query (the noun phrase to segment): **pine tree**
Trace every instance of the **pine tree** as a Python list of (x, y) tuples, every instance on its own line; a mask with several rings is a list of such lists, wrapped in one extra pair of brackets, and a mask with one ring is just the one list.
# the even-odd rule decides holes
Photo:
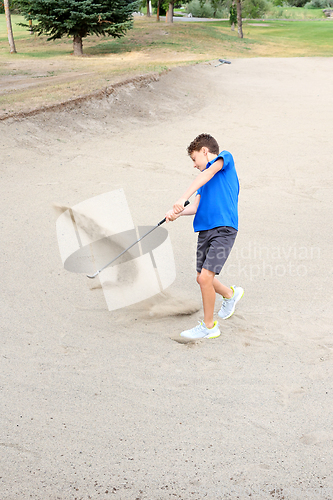
[[(89, 35), (108, 35), (117, 38), (125, 35), (127, 31), (132, 28), (133, 22), (132, 14), (138, 7), (138, 2), (131, 0), (18, 0), (17, 3), (22, 14), (26, 20), (32, 19), (34, 21), (32, 30), (39, 35), (46, 34), (48, 37), (48, 41), (58, 39), (64, 36), (73, 37), (73, 43), (74, 55), (78, 56), (83, 55), (82, 46), (82, 40)], [(23, 26), (30, 28), (28, 24), (22, 24)]]

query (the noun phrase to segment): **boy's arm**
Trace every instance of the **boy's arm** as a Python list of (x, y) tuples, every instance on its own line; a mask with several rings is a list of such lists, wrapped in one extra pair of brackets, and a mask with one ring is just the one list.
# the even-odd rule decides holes
[(189, 199), (199, 188), (207, 183), (216, 173), (222, 169), (223, 165), (223, 160), (221, 157), (210, 166), (210, 167), (199, 174), (182, 196), (173, 206), (173, 210), (176, 215), (184, 211), (184, 205), (185, 201)]
[(175, 214), (173, 210), (168, 211), (166, 215), (167, 222), (176, 220), (179, 217), (185, 215), (193, 215), (196, 213), (200, 200), (200, 195), (196, 195), (194, 202), (186, 207), (181, 213)]

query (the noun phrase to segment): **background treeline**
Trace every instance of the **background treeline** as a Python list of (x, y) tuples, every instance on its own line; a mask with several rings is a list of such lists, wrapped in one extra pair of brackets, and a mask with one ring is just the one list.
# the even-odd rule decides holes
[[(296, 7), (310, 9), (318, 9), (333, 8), (333, 0), (242, 0), (242, 18), (259, 18), (263, 17), (269, 13), (274, 17), (289, 17), (284, 9), (292, 7)], [(222, 18), (229, 18), (232, 0), (192, 0), (188, 3), (175, 3), (176, 14), (177, 16), (177, 9), (183, 8), (183, 12), (187, 14), (191, 13), (193, 17)], [(169, 0), (160, 1), (160, 15), (165, 15), (169, 5)], [(19, 14), (19, 8), (16, 0), (10, 0), (10, 12)], [(152, 0), (153, 11), (156, 13), (158, 0)], [(4, 2), (0, 0), (0, 13), (4, 13)], [(142, 5), (143, 9), (146, 5), (146, 0), (142, 0)]]
[[(19, 13), (16, 2), (16, 0), (9, 0), (9, 7), (11, 12), (14, 13)], [(0, 0), (0, 14), (3, 14), (5, 12), (4, 8), (4, 4), (3, 1)]]
[[(333, 7), (333, 0), (288, 0), (288, 2), (284, 0), (242, 0), (242, 18), (263, 18), (266, 14), (271, 13), (272, 17), (281, 17), (281, 15), (286, 14), (283, 9), (296, 7), (308, 9), (323, 9)], [(232, 4), (232, 0), (209, 0), (205, 1), (199, 0), (191, 0), (185, 7), (186, 13), (191, 13), (194, 17), (227, 18), (230, 14), (230, 9)]]
[[(333, 0), (251, 0), (242, 0), (242, 17), (255, 19), (265, 17), (268, 13), (273, 17), (294, 17), (287, 12), (286, 9), (295, 7), (309, 9), (324, 9), (333, 7)], [(232, 0), (192, 0), (188, 3), (182, 3), (175, 4), (175, 15), (177, 15), (177, 9), (182, 8), (182, 12), (187, 14), (191, 13), (193, 17), (220, 18), (229, 18), (232, 4)], [(169, 5), (169, 1), (160, 1), (160, 15), (165, 15)], [(153, 13), (156, 13), (158, 0), (152, 0)], [(142, 5), (143, 9), (146, 5), (146, 0), (143, 0)]]

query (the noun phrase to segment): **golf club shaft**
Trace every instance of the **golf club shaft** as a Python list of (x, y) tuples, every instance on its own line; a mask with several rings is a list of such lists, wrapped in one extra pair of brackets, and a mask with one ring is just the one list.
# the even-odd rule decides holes
[[(112, 260), (95, 273), (95, 274), (91, 275), (87, 275), (88, 278), (92, 279), (96, 277), (99, 274), (106, 268), (108, 267), (125, 253), (149, 234), (164, 223), (166, 222), (166, 218), (160, 221), (160, 222), (141, 237), (127, 248), (124, 250)], [(184, 207), (185, 207), (190, 203), (188, 200), (184, 203)]]

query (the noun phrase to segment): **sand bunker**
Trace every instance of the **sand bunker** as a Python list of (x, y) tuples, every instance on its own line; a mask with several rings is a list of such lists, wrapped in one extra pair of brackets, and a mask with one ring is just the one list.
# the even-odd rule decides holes
[[(332, 187), (332, 59), (236, 59), (229, 65), (204, 64), (177, 69), (141, 87), (129, 83), (117, 93), (77, 105), (74, 109), (43, 113), (22, 120), (1, 122), (1, 238), (2, 276), (1, 299), (3, 416), (1, 446), (1, 499), (107, 499), (163, 499), (282, 498), (286, 500), (332, 498), (332, 311), (332, 242), (331, 219)], [(167, 225), (176, 263), (176, 280), (164, 296), (109, 313), (100, 287), (91, 288), (86, 276), (63, 270), (57, 244), (52, 202), (71, 207), (94, 196), (120, 188), (125, 191), (135, 226), (154, 226), (196, 175), (186, 153), (186, 146), (201, 131), (216, 136), (222, 148), (233, 152), (240, 179), (240, 228), (236, 243), (220, 280), (242, 286), (246, 292), (233, 317), (221, 323), (222, 337), (212, 341), (184, 344), (173, 341), (183, 329), (193, 327), (202, 317), (199, 289), (195, 281), (195, 239), (190, 218), (183, 218)]]

